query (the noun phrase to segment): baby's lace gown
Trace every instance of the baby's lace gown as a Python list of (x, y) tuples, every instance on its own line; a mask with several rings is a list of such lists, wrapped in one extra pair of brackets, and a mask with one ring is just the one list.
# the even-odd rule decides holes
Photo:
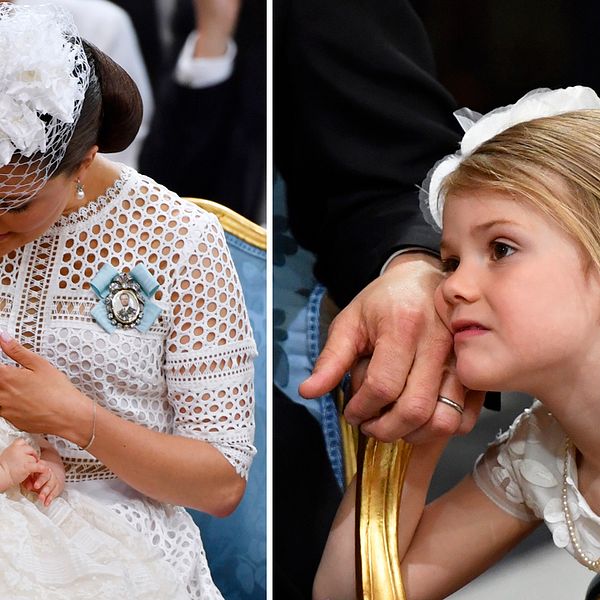
[[(66, 491), (46, 508), (37, 499), (37, 495), (22, 491), (18, 485), (0, 494), (0, 597), (12, 600), (29, 600), (37, 598), (48, 600), (94, 600), (98, 598), (128, 598), (134, 600), (154, 600), (158, 598), (184, 600), (188, 597), (171, 567), (165, 568), (158, 552), (143, 536), (121, 521), (105, 507), (76, 491)], [(17, 430), (5, 420), (0, 418), (0, 452), (21, 436), (37, 449), (37, 445), (31, 436)]]
[[(66, 374), (78, 390), (121, 417), (158, 431), (206, 441), (216, 447), (242, 476), (246, 477), (253, 455), (253, 361), (256, 351), (239, 283), (217, 219), (125, 166), (118, 181), (106, 194), (75, 212), (63, 217), (40, 238), (0, 259), (0, 326)], [(190, 599), (222, 599), (212, 580), (197, 527), (184, 509), (151, 500), (125, 484), (92, 456), (64, 439), (48, 436), (65, 463), (67, 488), (94, 498), (140, 533), (157, 549), (174, 570)], [(127, 328), (108, 333), (90, 316), (99, 299), (88, 284), (106, 263), (125, 273), (142, 263), (161, 285), (153, 300), (163, 311), (146, 333)]]

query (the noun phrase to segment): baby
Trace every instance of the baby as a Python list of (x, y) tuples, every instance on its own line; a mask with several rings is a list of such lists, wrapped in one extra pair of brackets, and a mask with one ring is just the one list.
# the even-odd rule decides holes
[[(23, 437), (16, 437), (0, 454), (0, 492), (4, 492), (21, 484), (26, 490), (36, 493), (44, 506), (49, 506), (53, 499), (60, 495), (64, 488), (65, 473), (63, 463), (55, 449), (43, 438), (38, 439), (39, 452)], [(0, 429), (6, 429), (6, 420), (3, 425)]]
[(159, 551), (151, 546), (147, 539), (125, 523), (109, 510), (81, 493), (64, 490), (65, 470), (58, 453), (44, 438), (19, 431), (4, 419), (0, 419), (0, 497), (0, 597), (15, 600), (38, 598), (49, 600), (82, 600), (124, 598), (140, 600), (172, 599), (187, 600), (188, 596), (177, 582), (177, 578), (168, 563), (159, 557)]

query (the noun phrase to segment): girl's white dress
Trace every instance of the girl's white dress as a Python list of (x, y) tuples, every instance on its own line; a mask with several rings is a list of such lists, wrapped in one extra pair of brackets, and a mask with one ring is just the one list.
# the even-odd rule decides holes
[[(159, 598), (183, 600), (189, 596), (179, 582), (173, 569), (164, 565), (159, 552), (144, 536), (133, 529), (100, 504), (75, 491), (65, 492), (47, 507), (38, 501), (36, 494), (21, 491), (18, 485), (0, 494), (0, 597), (12, 600), (30, 600), (37, 597), (46, 600), (94, 600), (98, 598), (129, 598), (133, 600), (155, 600)], [(4, 419), (0, 419), (0, 452), (20, 436), (37, 448), (35, 440), (27, 434), (17, 430)]]
[[(517, 518), (528, 521), (543, 520), (551, 532), (556, 546), (565, 549), (580, 562), (571, 542), (562, 505), (562, 491), (564, 468), (564, 452), (566, 435), (556, 420), (537, 399), (531, 407), (519, 415), (509, 429), (498, 437), (479, 458), (474, 469), (474, 479), (482, 491), (501, 508)], [(571, 516), (573, 520), (577, 539), (582, 550), (592, 559), (600, 558), (600, 517), (594, 513), (577, 487), (578, 481), (574, 451), (570, 450), (567, 463), (567, 495)]]
[[(121, 417), (158, 431), (206, 441), (216, 447), (242, 476), (247, 477), (253, 454), (253, 361), (256, 351), (239, 282), (217, 219), (125, 166), (118, 181), (105, 195), (61, 219), (43, 236), (0, 259), (0, 326), (66, 374), (78, 390)], [(68, 489), (94, 498), (147, 538), (174, 570), (190, 599), (222, 599), (212, 580), (198, 530), (184, 508), (153, 501), (125, 484), (91, 455), (66, 440), (48, 436), (65, 463)], [(147, 332), (124, 328), (108, 334), (90, 315), (99, 300), (89, 283), (105, 263), (125, 273), (142, 263), (161, 285), (153, 300), (163, 311)]]

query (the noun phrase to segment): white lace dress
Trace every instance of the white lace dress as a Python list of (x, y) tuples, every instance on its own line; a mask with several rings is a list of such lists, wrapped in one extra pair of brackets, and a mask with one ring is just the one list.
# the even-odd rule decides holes
[[(172, 568), (161, 559), (160, 553), (143, 534), (137, 532), (100, 504), (76, 491), (66, 491), (46, 508), (38, 500), (36, 494), (21, 491), (19, 485), (0, 493), (0, 597), (15, 600), (30, 600), (36, 598), (47, 600), (94, 600), (98, 598), (127, 598), (133, 600), (154, 600), (161, 598), (172, 600), (185, 600), (188, 596)], [(17, 430), (5, 420), (0, 418), (0, 452), (18, 438), (23, 438), (36, 449), (38, 445), (31, 436)]]
[[(531, 407), (519, 415), (509, 429), (498, 437), (478, 459), (474, 471), (474, 479), (482, 491), (501, 508), (517, 518), (528, 521), (544, 520), (551, 532), (556, 546), (565, 549), (579, 560), (571, 543), (561, 500), (563, 477), (565, 434), (556, 420), (537, 399)], [(570, 451), (567, 465), (567, 478), (568, 502), (578, 541), (583, 552), (594, 559), (600, 556), (600, 517), (593, 512), (577, 487), (578, 477), (574, 453)]]
[[(65, 373), (80, 391), (123, 418), (159, 431), (207, 441), (219, 450), (242, 476), (246, 477), (253, 455), (253, 361), (256, 351), (239, 283), (217, 219), (125, 166), (116, 184), (103, 196), (75, 212), (63, 217), (42, 237), (0, 259), (0, 326)], [(147, 537), (176, 571), (191, 600), (222, 598), (212, 581), (197, 527), (183, 508), (155, 502), (127, 486), (94, 457), (66, 440), (50, 436), (49, 441), (58, 449), (67, 469), (67, 488), (94, 497)], [(161, 285), (153, 300), (163, 311), (147, 332), (122, 328), (108, 334), (90, 315), (99, 300), (89, 284), (104, 264), (110, 264), (122, 273), (142, 263)]]

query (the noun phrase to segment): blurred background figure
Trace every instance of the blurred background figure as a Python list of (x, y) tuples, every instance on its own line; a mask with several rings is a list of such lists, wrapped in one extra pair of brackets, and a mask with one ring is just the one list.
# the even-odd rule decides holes
[[(157, 77), (156, 97), (157, 109), (140, 158), (140, 171), (164, 182), (181, 195), (207, 198), (225, 205), (256, 222), (265, 222), (266, 116), (266, 3), (262, 0), (175, 0), (171, 8), (171, 28), (161, 36), (172, 44), (163, 49), (163, 67)], [(135, 6), (148, 5), (148, 0), (126, 0), (122, 5), (133, 12)], [(169, 13), (162, 4), (161, 14)]]

